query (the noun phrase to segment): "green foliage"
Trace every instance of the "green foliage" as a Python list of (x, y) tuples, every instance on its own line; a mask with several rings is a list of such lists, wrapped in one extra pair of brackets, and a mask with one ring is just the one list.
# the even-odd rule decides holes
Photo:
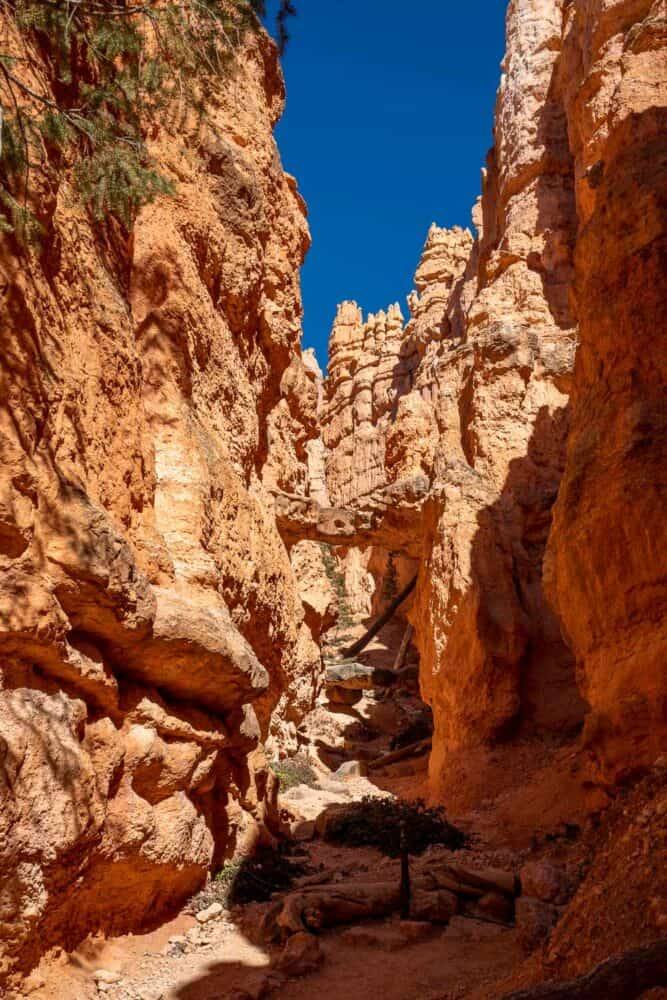
[(16, 237), (20, 245), (25, 246), (37, 242), (42, 234), (42, 228), (39, 222), (27, 208), (21, 204), (5, 189), (0, 184), (0, 232), (13, 233)]
[(336, 634), (338, 639), (341, 630), (347, 630), (355, 623), (349, 603), (344, 574), (340, 571), (338, 561), (330, 546), (325, 543), (319, 543), (326, 575), (329, 580), (336, 595), (338, 604), (338, 616), (336, 626)]
[(317, 775), (304, 756), (298, 755), (284, 760), (272, 762), (270, 766), (278, 778), (280, 789), (284, 791), (302, 784), (315, 788), (317, 784)]
[(36, 120), (35, 125), (39, 130), (44, 141), (56, 149), (63, 150), (68, 145), (72, 138), (72, 131), (68, 123), (67, 117), (56, 110), (48, 109), (41, 117)]
[(215, 874), (215, 881), (219, 887), (228, 890), (241, 869), (243, 863), (242, 859), (227, 860), (221, 869)]
[(404, 829), (409, 854), (421, 854), (430, 844), (441, 844), (452, 850), (459, 850), (467, 844), (465, 834), (447, 821), (442, 807), (430, 808), (420, 799), (412, 801), (367, 796), (332, 817), (326, 827), (326, 839), (350, 846), (374, 846), (390, 857), (397, 857), (401, 852), (401, 827)]
[(108, 215), (114, 216), (129, 230), (139, 208), (161, 194), (173, 194), (173, 184), (154, 169), (145, 165), (135, 151), (129, 148), (106, 147), (79, 163), (75, 173), (79, 189), (90, 208), (94, 219), (101, 221)]
[(231, 905), (268, 901), (275, 892), (288, 890), (296, 877), (305, 874), (306, 868), (290, 858), (291, 845), (283, 844), (277, 849), (262, 846), (250, 857), (227, 862), (215, 878), (216, 888), (221, 888), (224, 900)]
[[(31, 167), (47, 162), (74, 167), (73, 176), (80, 193), (97, 221), (113, 216), (129, 231), (140, 208), (161, 194), (171, 193), (174, 187), (151, 158), (147, 143), (148, 129), (168, 110), (177, 106), (182, 114), (203, 113), (210, 84), (227, 70), (246, 31), (256, 29), (265, 6), (261, 0), (144, 0), (140, 3), (115, 0), (7, 0), (3, 5), (25, 42), (25, 56), (19, 59), (0, 52), (0, 107), (3, 113), (0, 155), (0, 211), (3, 229), (35, 233), (38, 228), (25, 222), (15, 208), (20, 200), (27, 212)], [(37, 49), (51, 76), (49, 90), (27, 85), (20, 63), (29, 62)], [(290, 2), (283, 0), (278, 11), (278, 34), (281, 41), (285, 19), (295, 13)]]
[(27, 164), (27, 152), (20, 124), (16, 119), (9, 119), (5, 117), (2, 124), (2, 136), (1, 140), (2, 152), (2, 160), (6, 173), (13, 175), (20, 175), (25, 171)]

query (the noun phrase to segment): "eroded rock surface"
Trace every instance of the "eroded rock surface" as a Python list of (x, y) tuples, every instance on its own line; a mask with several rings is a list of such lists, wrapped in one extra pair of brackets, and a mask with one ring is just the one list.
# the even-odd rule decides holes
[(430, 772), (433, 795), (469, 806), (485, 797), (485, 768), (495, 766), (489, 749), (517, 736), (555, 746), (583, 730), (581, 792), (590, 780), (602, 786), (652, 762), (665, 747), (664, 518), (664, 375), (665, 253), (665, 58), (664, 5), (648, 0), (574, 4), (557, 0), (511, 0), (507, 16), (507, 48), (496, 106), (494, 141), (483, 175), (483, 193), (473, 213), (476, 238), (466, 230), (431, 227), (408, 303), (411, 317), (404, 326), (398, 306), (365, 320), (354, 302), (341, 305), (332, 333), (322, 418), (330, 496), (339, 505), (353, 510), (377, 492), (421, 474), (429, 484), (411, 529), (420, 536), (421, 570), (411, 618), (421, 655), (421, 687), (434, 712), (435, 732)]
[[(3, 312), (0, 369), (0, 875), (0, 974), (30, 965), (53, 943), (71, 946), (90, 930), (122, 931), (158, 921), (200, 885), (211, 867), (232, 851), (270, 833), (275, 792), (262, 747), (268, 742), (289, 746), (317, 691), (319, 654), (275, 520), (271, 489), (308, 492), (321, 377), (300, 352), (299, 266), (310, 242), (304, 209), (293, 179), (283, 173), (272, 132), (285, 98), (275, 48), (265, 35), (248, 36), (233, 75), (217, 87), (206, 122), (155, 125), (154, 152), (178, 192), (142, 210), (129, 247), (107, 242), (75, 199), (66, 175), (43, 163), (34, 197), (48, 240), (42, 252), (20, 253), (7, 236), (0, 246), (0, 290)], [(28, 84), (49, 90), (49, 70), (31, 55)]]
[[(664, 348), (667, 61), (663, 0), (511, 0), (494, 135), (471, 231), (430, 229), (405, 322), (399, 306), (366, 318), (352, 301), (341, 305), (332, 334), (328, 377), (300, 347), (299, 267), (310, 239), (295, 181), (283, 172), (272, 134), (285, 96), (274, 49), (263, 35), (247, 41), (235, 78), (215, 91), (209, 125), (157, 126), (152, 142), (178, 193), (143, 210), (129, 247), (93, 228), (66, 179), (44, 162), (36, 173), (34, 203), (47, 235), (43, 252), (20, 253), (6, 236), (0, 245), (3, 349), (0, 364), (0, 976), (32, 966), (51, 943), (71, 946), (91, 930), (118, 932), (159, 920), (197, 887), (225, 855), (272, 833), (276, 792), (264, 748), (292, 747), (323, 679), (317, 642), (341, 607), (321, 545), (337, 547), (355, 614), (377, 611), (379, 581), (420, 577), (410, 615), (421, 656), (421, 689), (434, 711), (430, 793), (455, 808), (482, 804), (500, 770), (507, 785), (527, 776), (520, 801), (527, 814), (553, 816), (596, 786), (605, 789), (658, 759), (667, 739)], [(654, 838), (641, 841), (643, 895), (654, 885)], [(28, 85), (50, 86), (47, 65), (26, 69)], [(665, 929), (660, 900), (649, 912), (653, 934)], [(496, 752), (514, 740), (512, 759)], [(486, 898), (488, 914), (504, 901)]]
[(568, 82), (565, 98), (574, 169), (579, 235), (574, 256), (575, 278), (573, 287), (580, 343), (575, 367), (571, 426), (564, 474), (549, 544), (548, 589), (578, 664), (583, 692), (592, 709), (586, 721), (585, 740), (595, 749), (603, 780), (613, 782), (634, 769), (649, 765), (667, 745), (667, 588), (667, 522), (664, 515), (667, 478), (667, 409), (665, 401), (667, 286), (667, 63), (664, 3), (595, 3), (569, 5), (563, 21), (563, 73)]

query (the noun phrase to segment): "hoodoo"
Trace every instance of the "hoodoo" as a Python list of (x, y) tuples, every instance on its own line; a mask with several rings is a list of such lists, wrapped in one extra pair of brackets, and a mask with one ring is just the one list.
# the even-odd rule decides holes
[[(310, 244), (304, 201), (281, 163), (274, 132), (286, 98), (277, 47), (256, 18), (260, 3), (193, 4), (141, 6), (54, 0), (52, 22), (28, 0), (0, 9), (0, 588), (0, 995), (38, 1000), (179, 1000), (385, 996), (390, 1000), (515, 997), (662, 997), (667, 986), (667, 338), (667, 13), (662, 0), (511, 0), (493, 136), (470, 229), (430, 227), (408, 302), (367, 316), (353, 300), (339, 304), (330, 338), (327, 376), (302, 346), (300, 269)], [(134, 127), (126, 105), (129, 83), (154, 96), (176, 66), (179, 79)], [(198, 33), (210, 7), (221, 35), (209, 51)], [(144, 17), (147, 23), (114, 35), (107, 19)], [(184, 29), (182, 49), (162, 37), (175, 22)], [(142, 150), (131, 167), (108, 146)], [(106, 109), (104, 122), (81, 117), (91, 107)], [(292, 4), (280, 5), (281, 39)]]

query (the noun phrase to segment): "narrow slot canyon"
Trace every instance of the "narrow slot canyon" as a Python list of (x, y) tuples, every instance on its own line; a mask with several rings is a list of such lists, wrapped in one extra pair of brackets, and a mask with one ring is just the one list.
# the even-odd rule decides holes
[[(27, 0), (0, 6), (0, 446), (0, 996), (12, 1000), (368, 1000), (667, 1000), (667, 337), (667, 33), (664, 0), (510, 0), (493, 135), (469, 227), (429, 227), (407, 301), (369, 314), (351, 299), (337, 304), (324, 375), (314, 351), (303, 347), (301, 272), (311, 241), (306, 205), (294, 178), (284, 170), (275, 133), (286, 99), (279, 48), (260, 21), (263, 4), (236, 2), (197, 5), (152, 3), (128, 10), (138, 24), (111, 38), (106, 5), (55, 3), (54, 22)], [(179, 84), (149, 106), (131, 140), (126, 108), (118, 146), (140, 147), (159, 173), (114, 159), (112, 181), (99, 180), (80, 116), (109, 64), (127, 91), (121, 69), (138, 55)], [(183, 35), (162, 66), (152, 48), (175, 23)], [(155, 188), (113, 206), (125, 176)], [(55, 110), (79, 145), (62, 145)], [(95, 191), (89, 203), (76, 194), (81, 175)], [(128, 16), (127, 4), (110, 0), (115, 18)]]

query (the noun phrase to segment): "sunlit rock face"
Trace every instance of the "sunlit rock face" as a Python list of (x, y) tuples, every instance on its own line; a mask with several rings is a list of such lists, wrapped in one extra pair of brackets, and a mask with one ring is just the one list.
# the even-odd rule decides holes
[(353, 302), (341, 305), (332, 334), (322, 433), (328, 447), (327, 479), (332, 497), (345, 504), (384, 484), (422, 473), (431, 485), (419, 519), (423, 557), (412, 617), (421, 654), (421, 690), (434, 709), (435, 733), (429, 774), (433, 795), (464, 806), (483, 799), (488, 749), (515, 737), (545, 740), (552, 746), (582, 731), (586, 781), (611, 782), (654, 759), (665, 746), (664, 602), (664, 373), (665, 247), (665, 36), (660, 3), (569, 3), (558, 0), (513, 0), (507, 12), (507, 48), (496, 106), (494, 141), (483, 175), (483, 193), (473, 212), (476, 239), (467, 230), (430, 229), (409, 302), (411, 317), (403, 328), (396, 311), (366, 320)]
[(575, 320), (568, 303), (576, 225), (572, 164), (561, 94), (563, 84), (559, 70), (561, 12), (559, 3), (511, 3), (507, 18), (507, 51), (496, 107), (494, 143), (484, 175), (482, 197), (473, 216), (479, 232), (467, 273), (455, 287), (445, 309), (458, 320), (458, 335), (437, 353), (435, 413), (440, 432), (432, 497), (426, 513), (429, 555), (418, 589), (415, 613), (422, 659), (422, 689), (434, 708), (436, 734), (431, 762), (431, 785), (446, 792), (469, 747), (502, 739), (516, 728), (562, 730), (575, 726), (584, 710), (575, 685), (573, 658), (561, 638), (558, 622), (544, 597), (542, 582), (543, 560), (554, 502), (562, 473), (568, 425), (568, 399), (576, 335)]
[(400, 349), (403, 327), (403, 318), (398, 304), (365, 319), (355, 302), (345, 302), (339, 308), (330, 338), (328, 374), (325, 383), (325, 395), (321, 418), (323, 442), (326, 448), (326, 476), (330, 498), (335, 505), (344, 506), (354, 499), (369, 493), (386, 483), (384, 452), (386, 429), (393, 416), (393, 409), (406, 375), (400, 364)]
[[(91, 929), (125, 930), (158, 920), (201, 884), (209, 868), (234, 849), (266, 834), (273, 821), (273, 788), (261, 745), (289, 745), (316, 692), (319, 655), (276, 524), (270, 490), (309, 491), (308, 443), (317, 437), (318, 374), (301, 360), (299, 268), (310, 241), (304, 209), (293, 179), (283, 173), (272, 133), (285, 97), (274, 46), (262, 35), (246, 41), (235, 76), (215, 89), (207, 122), (156, 127), (155, 152), (178, 192), (142, 210), (130, 246), (106, 242), (75, 199), (66, 176), (36, 170), (36, 207), (47, 233), (43, 252), (20, 255), (7, 236), (0, 245), (2, 324), (0, 363), (0, 944), (0, 973), (30, 965), (51, 943), (71, 944)], [(41, 87), (48, 84), (48, 68), (35, 65)]]

